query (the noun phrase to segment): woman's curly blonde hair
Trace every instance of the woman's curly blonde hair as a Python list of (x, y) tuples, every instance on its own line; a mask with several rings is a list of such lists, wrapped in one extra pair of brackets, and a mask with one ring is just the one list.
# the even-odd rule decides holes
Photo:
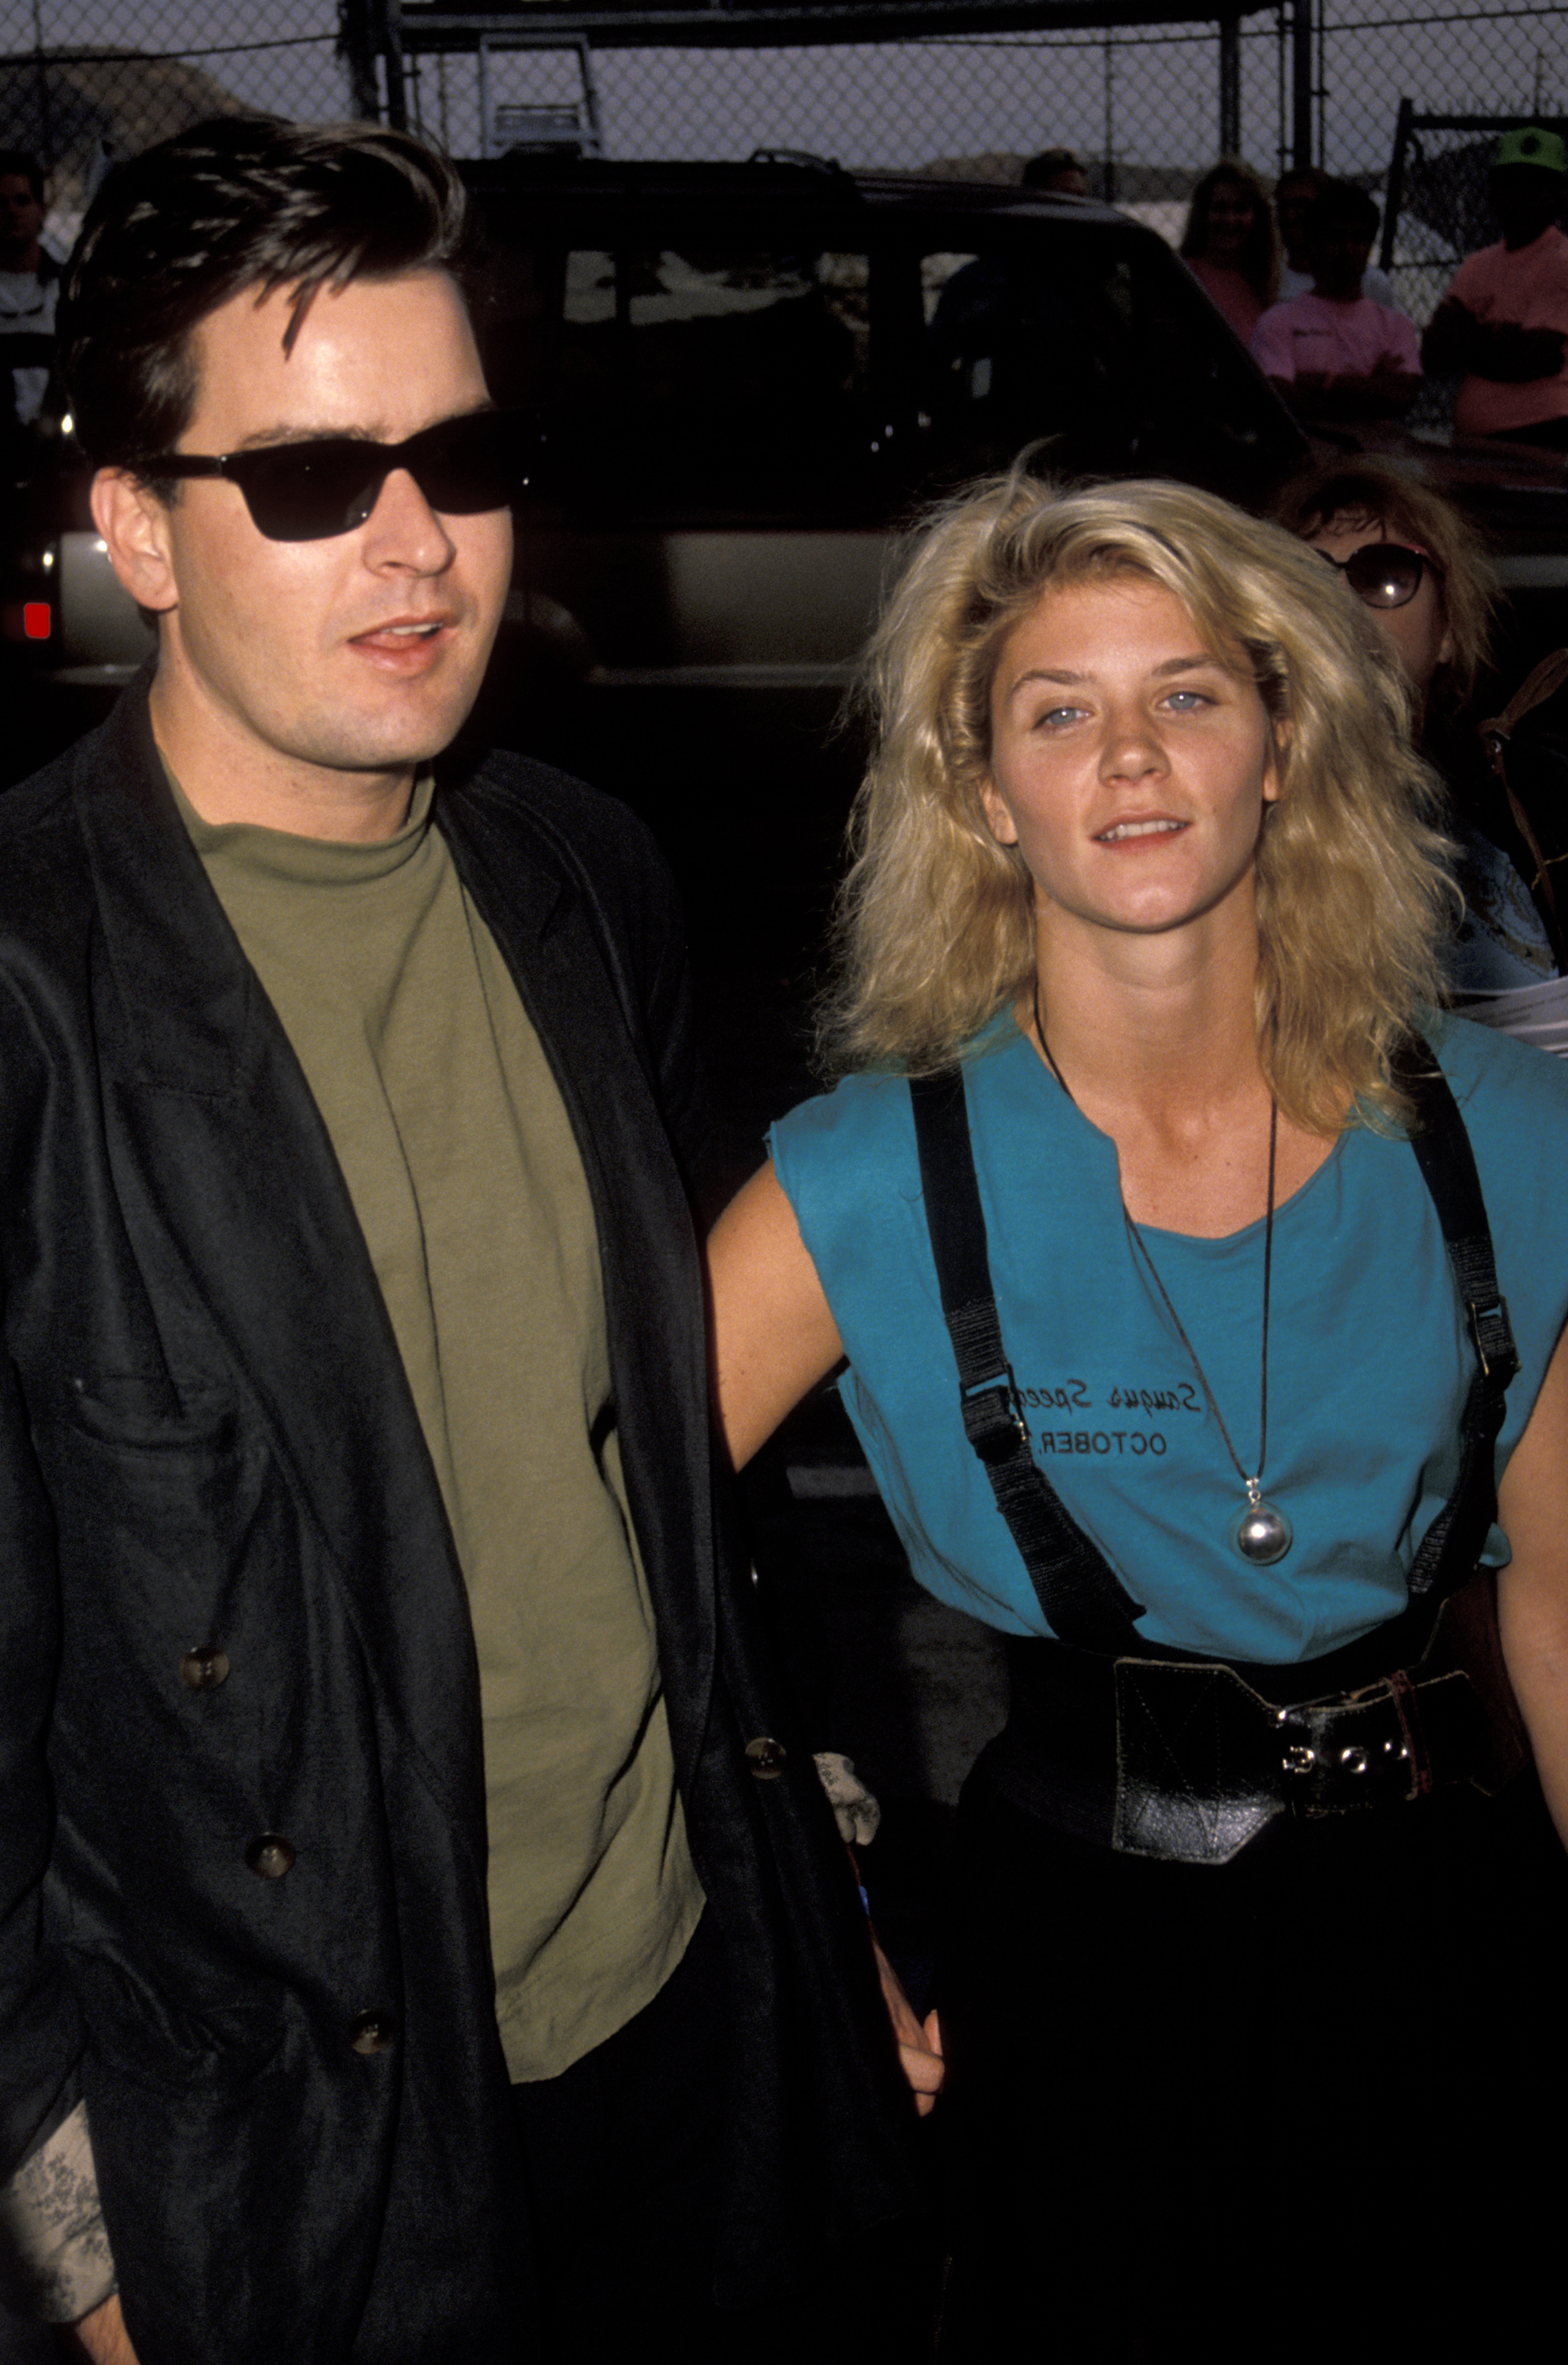
[(835, 913), (836, 982), (823, 1003), (821, 1042), (830, 1071), (927, 1072), (968, 1052), (989, 1022), (1031, 987), (1036, 958), (1032, 884), (1017, 847), (1000, 845), (987, 824), (980, 794), (990, 761), (991, 684), (1004, 641), (1049, 588), (1128, 573), (1159, 583), (1182, 602), (1209, 646), (1230, 662), (1242, 651), (1282, 741), (1279, 800), (1268, 809), (1255, 866), (1260, 958), (1255, 990), (1259, 1056), (1284, 1114), (1318, 1132), (1336, 1132), (1355, 1116), (1397, 1126), (1410, 1114), (1390, 1068), (1396, 1045), (1439, 1002), (1437, 946), (1452, 907), (1437, 783), (1410, 747), (1406, 694), (1395, 664), (1371, 644), (1358, 601), (1310, 548), (1213, 496), (1164, 481), (1061, 491), (1019, 469), (958, 494), (931, 517), (868, 650), (861, 691), (874, 716), (877, 744), (850, 821), (853, 860)]

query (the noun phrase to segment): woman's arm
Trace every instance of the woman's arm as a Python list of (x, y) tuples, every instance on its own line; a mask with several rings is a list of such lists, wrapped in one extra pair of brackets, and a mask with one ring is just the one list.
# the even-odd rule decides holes
[(842, 1342), (795, 1218), (771, 1162), (743, 1189), (720, 1219), (709, 1239), (708, 1255), (713, 1310), (715, 1384), (720, 1418), (734, 1467), (743, 1467), (797, 1402), (843, 1358)]
[(1568, 1333), (1558, 1343), (1527, 1428), (1507, 1466), (1499, 1491), (1499, 1519), (1513, 1551), (1510, 1563), (1497, 1573), (1499, 1629), (1505, 1660), (1531, 1742), (1545, 1797), (1564, 1845), (1568, 1845)]
[[(789, 1202), (769, 1162), (734, 1199), (709, 1239), (708, 1256), (713, 1311), (715, 1382), (720, 1420), (735, 1468), (743, 1467), (799, 1399), (843, 1358), (843, 1344)], [(920, 2024), (891, 1967), (872, 1936), (878, 1971), (903, 2073), (922, 2116), (930, 2111), (943, 2080), (942, 2043), (935, 2011)]]

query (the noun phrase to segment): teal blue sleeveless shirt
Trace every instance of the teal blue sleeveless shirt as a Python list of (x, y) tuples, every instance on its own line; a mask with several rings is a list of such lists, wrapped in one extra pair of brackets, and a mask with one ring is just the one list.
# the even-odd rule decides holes
[[(1355, 1127), (1274, 1218), (1265, 1492), (1293, 1521), (1293, 1549), (1270, 1569), (1249, 1564), (1227, 1541), (1243, 1491), (1193, 1365), (1126, 1233), (1114, 1145), (1082, 1116), (1010, 1022), (966, 1066), (971, 1129), (1002, 1328), (1037, 1460), (1073, 1516), (1148, 1608), (1138, 1632), (1158, 1643), (1276, 1664), (1313, 1658), (1356, 1640), (1401, 1610), (1414, 1552), (1456, 1481), (1460, 1417), (1473, 1366), (1438, 1220), (1409, 1144)], [(779, 1121), (770, 1147), (849, 1357), (841, 1391), (916, 1577), (936, 1596), (1014, 1635), (1048, 1632), (1019, 1554), (960, 1425), (956, 1372), (930, 1253), (907, 1086), (896, 1078), (857, 1075)], [(1498, 1450), (1499, 1475), (1527, 1421), (1568, 1310), (1568, 1067), (1464, 1021), (1448, 1020), (1436, 1047), (1473, 1141), (1521, 1361)], [(1145, 1230), (1149, 1249), (1247, 1470), (1257, 1468), (1263, 1232), (1261, 1222), (1221, 1239)], [(1507, 1541), (1495, 1527), (1485, 1557), (1506, 1563)]]

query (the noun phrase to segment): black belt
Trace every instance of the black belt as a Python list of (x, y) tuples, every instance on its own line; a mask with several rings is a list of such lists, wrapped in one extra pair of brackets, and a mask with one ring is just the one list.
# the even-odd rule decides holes
[(1527, 1753), (1496, 1654), (1493, 1577), (1484, 1570), (1444, 1608), (1426, 1653), (1413, 1667), (1389, 1667), (1390, 1647), (1404, 1620), (1347, 1650), (1303, 1665), (1262, 1666), (1187, 1658), (1171, 1652), (1112, 1660), (1040, 1641), (1010, 1643), (1013, 1702), (1007, 1727), (983, 1755), (984, 1778), (1025, 1812), (1119, 1853), (1205, 1865), (1226, 1864), (1281, 1815), (1319, 1819), (1415, 1801), (1451, 1783), (1495, 1792), (1524, 1766)]

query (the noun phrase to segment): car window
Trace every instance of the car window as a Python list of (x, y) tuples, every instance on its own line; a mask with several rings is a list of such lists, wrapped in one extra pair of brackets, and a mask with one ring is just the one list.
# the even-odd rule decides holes
[(920, 274), (924, 331), (922, 422), (928, 466), (942, 480), (1007, 466), (1025, 444), (1044, 442), (1048, 462), (1065, 473), (1140, 471), (1210, 476), (1232, 456), (1218, 450), (1229, 426), (1257, 415), (1260, 393), (1243, 362), (1194, 317), (1187, 290), (1160, 257), (1117, 248), (1107, 239), (1044, 241), (1001, 235), (976, 252), (931, 251), (922, 256)]
[(548, 527), (859, 526), (899, 521), (925, 498), (1043, 444), (1043, 464), (1062, 474), (1171, 474), (1244, 499), (1260, 498), (1295, 455), (1285, 416), (1167, 249), (1131, 223), (1052, 219), (977, 209), (861, 211), (861, 222), (792, 207), (706, 211), (599, 206), (575, 239), (566, 219), (500, 229), (480, 310), (487, 368), (498, 398), (536, 417), (545, 440), (531, 488), (536, 521)]
[(785, 514), (841, 510), (869, 469), (869, 265), (864, 253), (703, 245), (573, 250), (566, 254), (559, 332), (545, 401), (556, 482), (573, 487), (573, 507), (606, 507), (631, 517), (656, 505), (661, 512)]

